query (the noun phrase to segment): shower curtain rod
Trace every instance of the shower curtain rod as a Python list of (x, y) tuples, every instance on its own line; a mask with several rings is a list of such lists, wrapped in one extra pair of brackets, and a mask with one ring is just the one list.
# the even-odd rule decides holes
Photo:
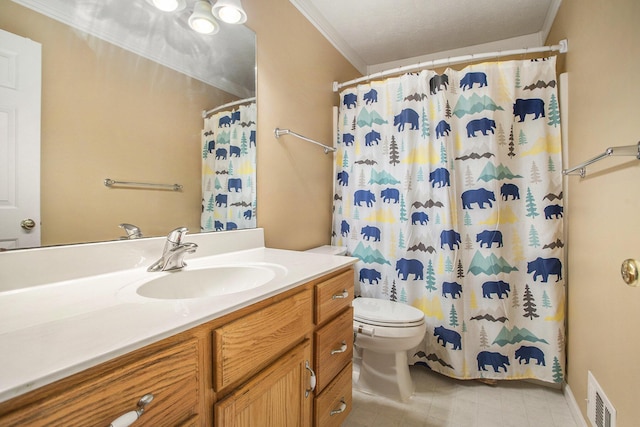
[(633, 156), (640, 160), (640, 141), (638, 144), (634, 145), (611, 147), (607, 148), (605, 152), (574, 167), (562, 171), (563, 175), (575, 175), (577, 170), (581, 178), (584, 178), (586, 174), (586, 166), (601, 160), (610, 156)]
[(209, 115), (215, 112), (223, 109), (229, 107), (246, 103), (252, 102), (256, 100), (256, 97), (252, 97), (244, 99), (243, 99), (225, 104), (222, 105), (213, 109), (207, 111), (205, 110), (202, 111), (202, 117), (205, 118)]
[(559, 45), (545, 46), (534, 48), (527, 48), (466, 55), (454, 57), (450, 57), (422, 62), (416, 64), (400, 67), (375, 73), (359, 78), (342, 83), (333, 82), (333, 91), (336, 92), (341, 88), (362, 82), (367, 81), (424, 68), (431, 68), (469, 62), (484, 59), (496, 58), (514, 55), (554, 51), (565, 54), (568, 50), (568, 39), (560, 40)]

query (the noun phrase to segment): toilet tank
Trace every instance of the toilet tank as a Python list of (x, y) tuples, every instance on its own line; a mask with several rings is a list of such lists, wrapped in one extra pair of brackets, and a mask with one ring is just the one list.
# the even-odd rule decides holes
[(339, 246), (326, 245), (314, 248), (305, 251), (310, 252), (331, 255), (346, 255), (347, 251), (347, 247)]

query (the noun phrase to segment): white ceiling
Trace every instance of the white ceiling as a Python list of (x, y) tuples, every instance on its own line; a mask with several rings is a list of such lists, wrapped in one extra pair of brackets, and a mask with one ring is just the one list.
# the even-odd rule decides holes
[(361, 73), (368, 74), (403, 65), (451, 56), (515, 49), (543, 46), (562, 0), (290, 0)]

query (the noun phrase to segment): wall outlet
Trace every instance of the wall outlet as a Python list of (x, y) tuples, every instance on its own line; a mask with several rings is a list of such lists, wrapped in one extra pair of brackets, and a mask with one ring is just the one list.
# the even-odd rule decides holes
[(587, 407), (587, 416), (593, 427), (616, 427), (616, 411), (615, 409), (596, 380), (591, 371), (588, 371)]

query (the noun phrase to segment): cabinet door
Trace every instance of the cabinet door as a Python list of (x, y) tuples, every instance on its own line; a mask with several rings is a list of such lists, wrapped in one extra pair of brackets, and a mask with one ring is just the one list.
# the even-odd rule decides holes
[(139, 420), (135, 421), (135, 426), (174, 426), (188, 420), (197, 422), (198, 400), (198, 349), (196, 340), (189, 340), (164, 349), (133, 361), (123, 361), (123, 365), (116, 370), (104, 372), (96, 372), (90, 381), (83, 382), (72, 388), (54, 387), (45, 398), (0, 418), (0, 426), (58, 427), (79, 426), (107, 426), (118, 417), (136, 409), (139, 398), (149, 393), (153, 394), (153, 399), (146, 407)]
[(259, 373), (248, 382), (214, 406), (214, 425), (218, 427), (252, 427), (259, 426), (269, 427), (310, 426), (312, 414), (311, 410), (314, 393), (309, 392), (311, 380), (311, 371), (306, 367), (311, 365), (311, 341), (306, 340)]

